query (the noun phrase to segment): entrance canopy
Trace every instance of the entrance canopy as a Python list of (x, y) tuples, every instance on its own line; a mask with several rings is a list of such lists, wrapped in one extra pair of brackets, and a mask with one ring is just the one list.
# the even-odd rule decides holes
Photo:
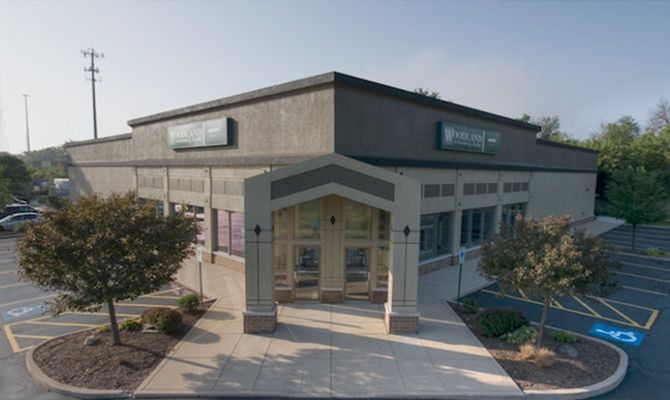
[(420, 182), (389, 171), (334, 153), (245, 179), (245, 231), (246, 249), (245, 253), (246, 295), (245, 330), (251, 332), (272, 330), (276, 321), (274, 290), (274, 241), (272, 212), (309, 201), (334, 195), (386, 211), (390, 214), (389, 267), (388, 298), (386, 305), (387, 326), (391, 331), (393, 326), (402, 327), (409, 326), (409, 330), (415, 330), (418, 323), (417, 294), (419, 229), (420, 221)]

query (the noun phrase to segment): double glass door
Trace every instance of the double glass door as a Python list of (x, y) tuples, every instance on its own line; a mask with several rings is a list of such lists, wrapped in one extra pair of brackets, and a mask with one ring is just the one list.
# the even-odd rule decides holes
[(370, 291), (370, 262), (369, 251), (367, 248), (353, 247), (346, 247), (345, 266), (345, 298), (352, 300), (368, 300)]
[(318, 300), (319, 296), (320, 270), (319, 266), (320, 262), (320, 251), (319, 247), (296, 247), (296, 257), (297, 263), (294, 270), (295, 299), (302, 300)]

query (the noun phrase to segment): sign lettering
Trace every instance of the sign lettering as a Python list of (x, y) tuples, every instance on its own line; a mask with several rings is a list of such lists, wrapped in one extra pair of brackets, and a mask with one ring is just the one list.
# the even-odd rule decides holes
[(437, 148), (439, 149), (494, 154), (499, 150), (501, 138), (501, 134), (496, 131), (486, 130), (448, 122), (438, 122), (437, 131)]
[(215, 119), (168, 127), (167, 138), (169, 147), (173, 149), (178, 149), (217, 146), (226, 146), (232, 144), (232, 137), (231, 120), (228, 118)]

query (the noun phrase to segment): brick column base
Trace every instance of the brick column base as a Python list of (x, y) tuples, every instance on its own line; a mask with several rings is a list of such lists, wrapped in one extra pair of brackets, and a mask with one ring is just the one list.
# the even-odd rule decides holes
[(321, 303), (342, 303), (344, 300), (344, 294), (342, 289), (322, 288), (321, 291)]
[(385, 322), (388, 333), (418, 333), (419, 327), (419, 314), (403, 314), (389, 313), (387, 309), (385, 316)]
[(244, 326), (244, 333), (272, 333), (275, 329), (277, 321), (277, 311), (275, 306), (274, 311), (267, 312), (247, 311), (243, 312)]
[(375, 304), (382, 304), (386, 303), (388, 295), (388, 291), (385, 289), (379, 289), (375, 288), (377, 289), (373, 289), (371, 302)]

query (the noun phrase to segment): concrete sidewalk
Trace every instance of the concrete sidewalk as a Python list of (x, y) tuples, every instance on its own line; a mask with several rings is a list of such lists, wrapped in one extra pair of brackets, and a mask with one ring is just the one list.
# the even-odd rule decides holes
[[(243, 274), (218, 266), (204, 264), (208, 294), (219, 298), (210, 310), (143, 383), (136, 393), (137, 397), (193, 396), (372, 397), (504, 398), (524, 396), (518, 387), (442, 299), (449, 295), (451, 284), (446, 281), (454, 272), (441, 270), (423, 276), (420, 283), (420, 334), (399, 335), (387, 334), (383, 320), (383, 306), (361, 302), (338, 304), (298, 303), (279, 306), (279, 321), (276, 331), (269, 335), (248, 335), (242, 333)], [(193, 264), (189, 264), (180, 274), (190, 287), (198, 273)]]

